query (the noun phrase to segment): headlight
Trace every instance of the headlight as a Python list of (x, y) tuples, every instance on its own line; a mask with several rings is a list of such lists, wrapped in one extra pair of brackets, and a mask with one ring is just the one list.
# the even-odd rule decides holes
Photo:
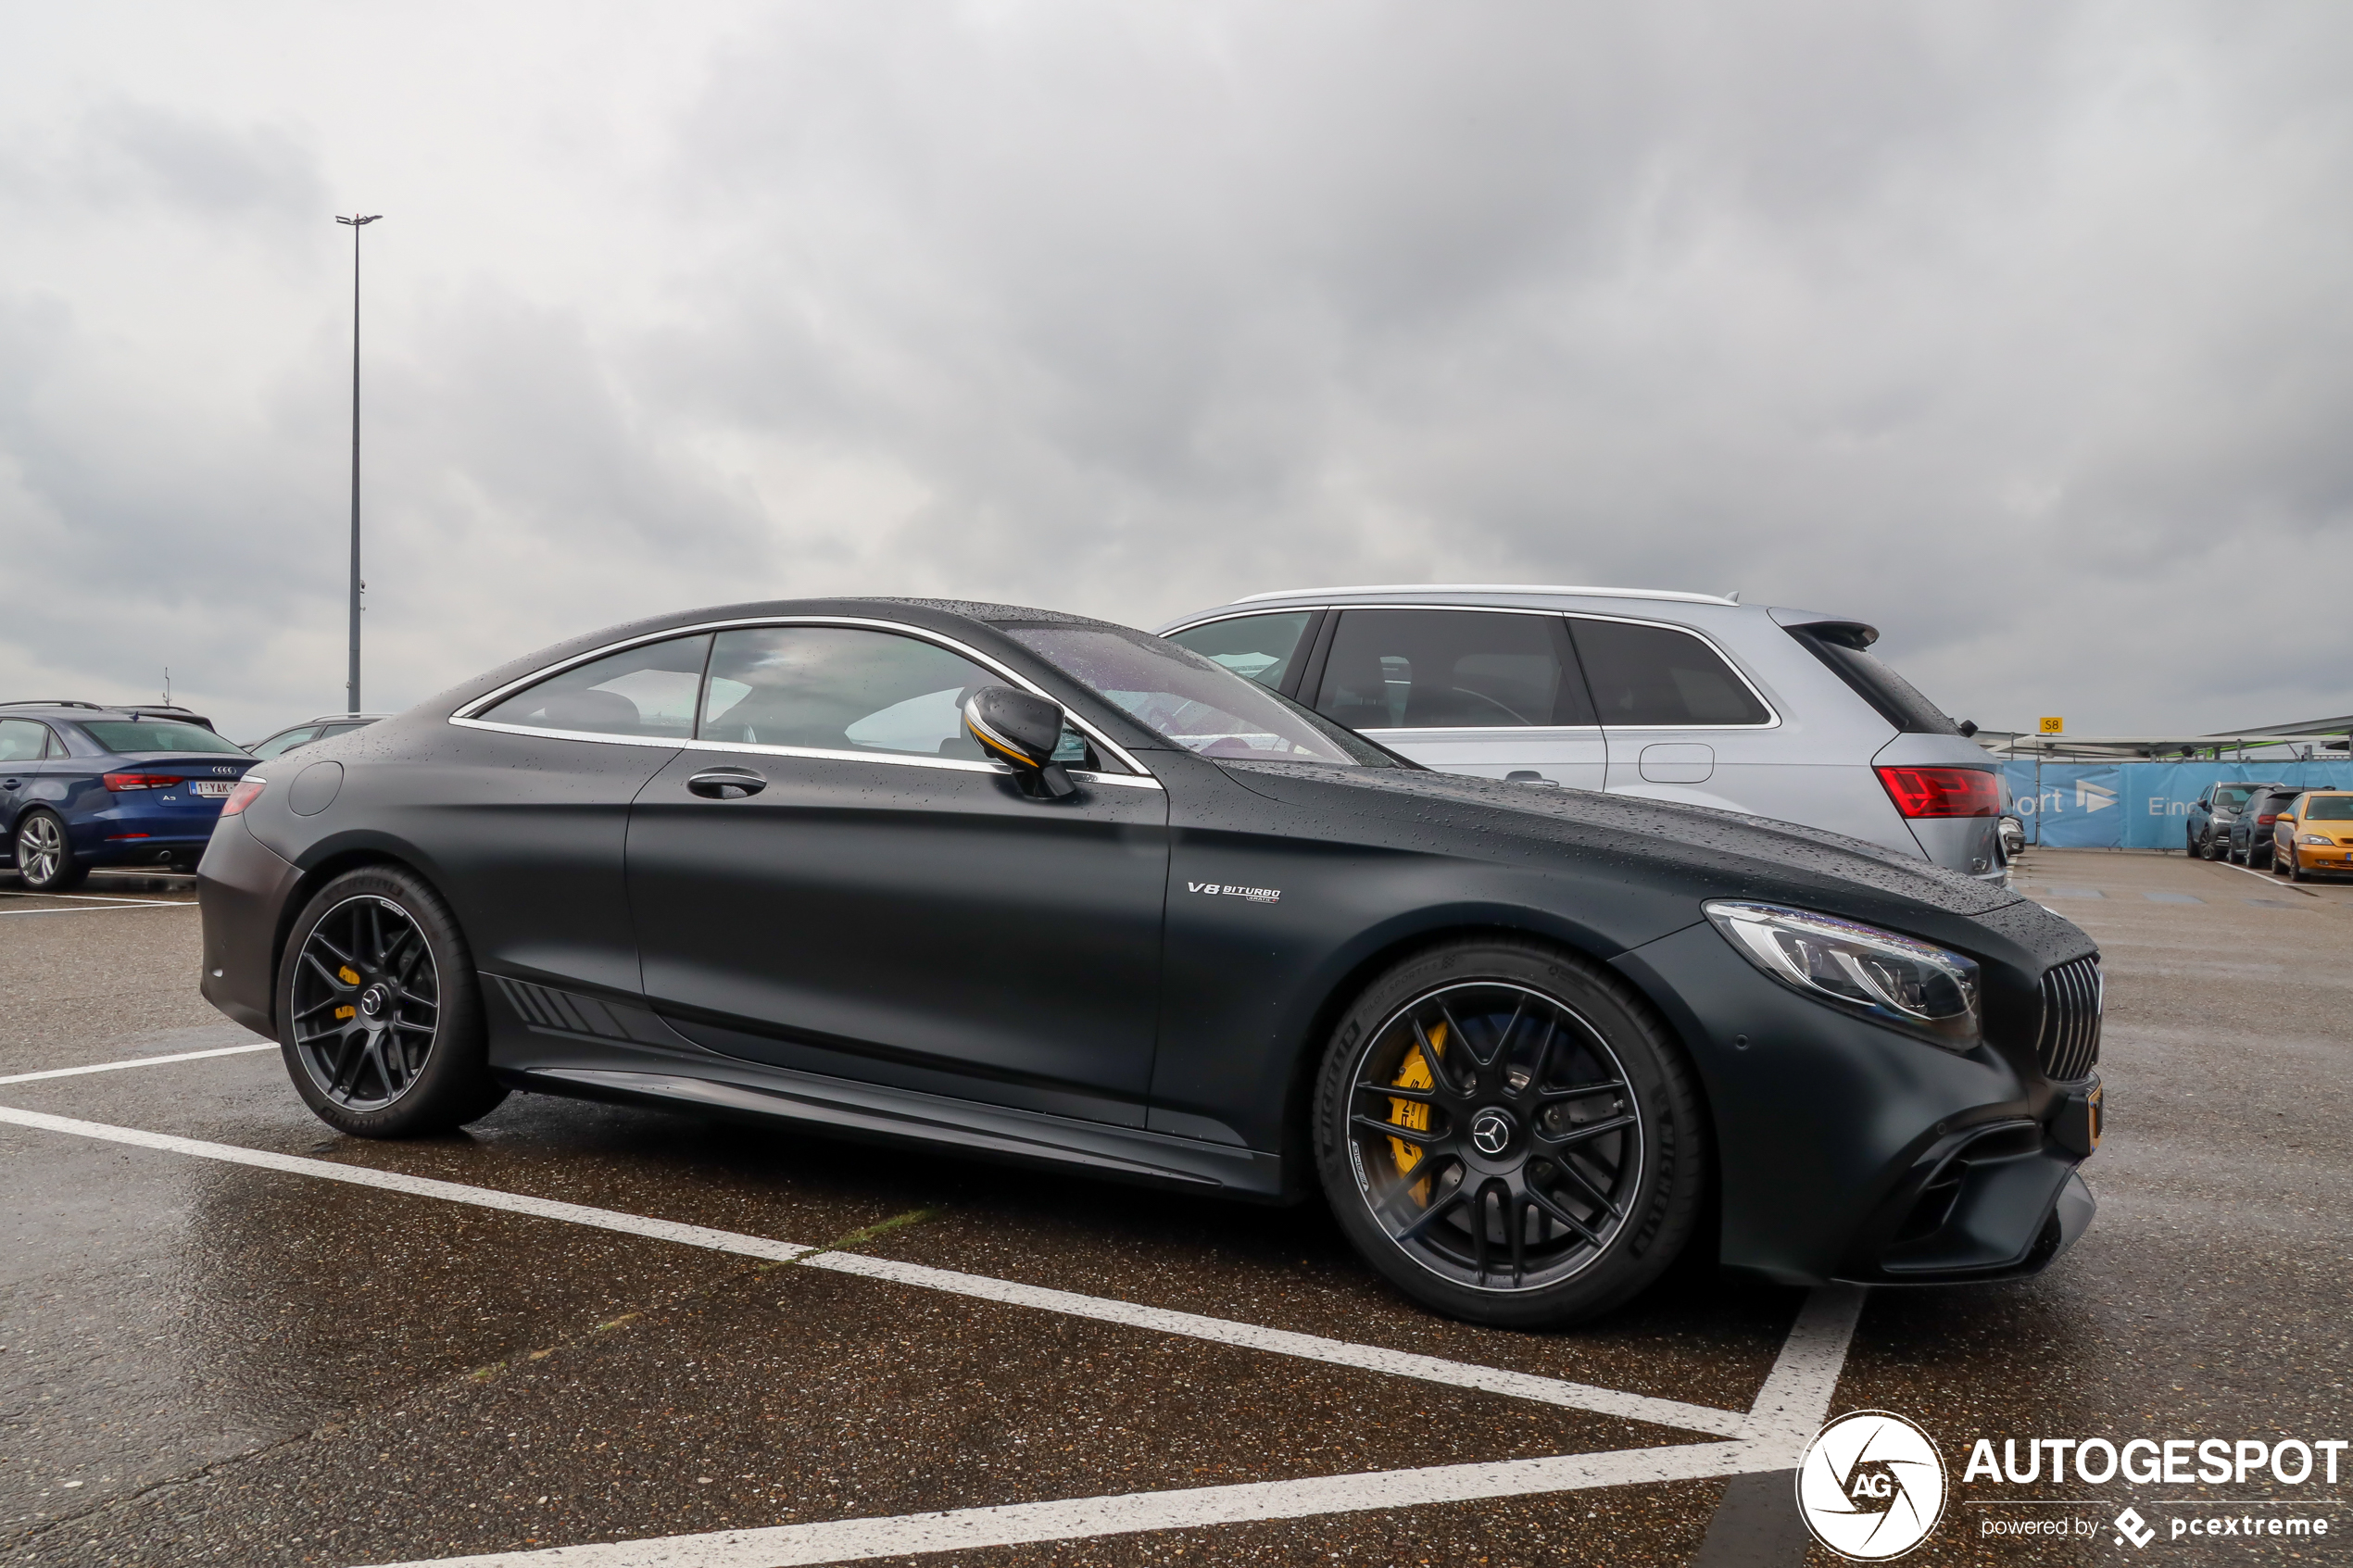
[(2299, 836), (2298, 842), (2307, 846), (2334, 847), (2334, 840), (2324, 835), (2314, 834), (2306, 834)]
[(1973, 1048), (1981, 1040), (1979, 965), (1968, 958), (1905, 936), (1832, 916), (1781, 906), (1734, 901), (1710, 901), (1704, 911), (1735, 948), (1767, 974), (1818, 998), (1843, 1005), (1959, 1053)]

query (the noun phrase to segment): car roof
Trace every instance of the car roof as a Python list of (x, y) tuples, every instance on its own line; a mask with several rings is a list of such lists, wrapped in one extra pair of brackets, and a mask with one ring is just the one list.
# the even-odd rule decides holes
[(198, 717), (189, 710), (157, 705), (107, 706), (72, 699), (34, 699), (0, 703), (0, 717), (35, 716), (77, 721), (126, 721), (145, 718), (195, 723)]
[(1464, 594), (1621, 598), (1727, 605), (1739, 604), (1738, 596), (1674, 590), (1585, 585), (1559, 585), (1496, 583), (1402, 583), (1305, 588), (1252, 594), (1229, 601), (1237, 605), (1273, 600), (1407, 594)]

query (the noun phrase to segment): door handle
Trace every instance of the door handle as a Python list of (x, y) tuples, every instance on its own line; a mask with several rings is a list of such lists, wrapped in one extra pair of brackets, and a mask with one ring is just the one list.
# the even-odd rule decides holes
[(761, 792), (767, 785), (763, 776), (748, 769), (718, 768), (697, 773), (689, 778), (686, 786), (690, 793), (701, 797), (723, 800), (746, 797)]

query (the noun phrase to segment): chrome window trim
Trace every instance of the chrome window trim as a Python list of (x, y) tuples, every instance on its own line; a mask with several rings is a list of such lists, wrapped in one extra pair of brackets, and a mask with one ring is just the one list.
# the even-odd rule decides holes
[[(1589, 728), (1629, 734), (1655, 733), (1757, 733), (1783, 727), (1778, 709), (1738, 661), (1708, 634), (1690, 625), (1637, 616), (1524, 607), (1381, 601), (1282, 606), (1280, 610), (1414, 609), (1548, 616), (1563, 619), (1608, 621), (1672, 631), (1694, 637), (1718, 657), (1769, 715), (1768, 722), (1753, 724), (1542, 726), (1492, 726), (1493, 730), (1523, 734), (1532, 730)], [(1161, 634), (1169, 637), (1214, 622), (1278, 612), (1262, 606), (1229, 614), (1214, 614), (1179, 625)], [(1386, 729), (1379, 734), (1403, 733)]]
[[(828, 759), (875, 761), (957, 771), (1007, 772), (1011, 770), (991, 762), (900, 753), (853, 751), (745, 743), (735, 744), (692, 738), (568, 731), (491, 721), (475, 716), (527, 687), (584, 664), (636, 647), (687, 636), (736, 629), (803, 626), (840, 626), (915, 637), (963, 658), (1019, 689), (1063, 705), (1037, 684), (994, 658), (941, 633), (872, 618), (828, 616), (741, 618), (673, 627), (605, 645), (535, 671), (460, 707), (445, 721), (452, 725), (518, 735), (697, 750), (720, 750)], [(1100, 771), (1069, 770), (1075, 779), (1154, 789), (1163, 787), (1137, 759), (1084, 718), (1064, 709), (1065, 719), (1104, 754), (1133, 771), (1131, 776)]]

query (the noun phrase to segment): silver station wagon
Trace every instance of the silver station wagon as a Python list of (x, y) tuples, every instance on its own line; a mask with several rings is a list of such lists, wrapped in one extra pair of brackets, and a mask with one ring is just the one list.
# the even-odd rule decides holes
[(1549, 786), (1600, 790), (1732, 810), (1847, 834), (1977, 877), (2000, 878), (2005, 861), (1996, 833), (2003, 796), (1992, 760), (1969, 734), (1870, 652), (1878, 630), (1851, 619), (1700, 594), (1605, 588), (1493, 585), (1387, 585), (1260, 594), (1169, 623), (1162, 633), (1432, 769)]

